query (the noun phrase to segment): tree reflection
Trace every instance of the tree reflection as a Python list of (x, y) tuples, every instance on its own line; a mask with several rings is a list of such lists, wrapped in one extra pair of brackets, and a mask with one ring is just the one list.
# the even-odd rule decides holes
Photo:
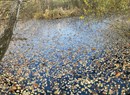
[[(0, 34), (0, 61), (1, 61), (5, 53), (8, 48), (10, 42), (13, 34), (13, 30), (16, 23), (19, 10), (20, 6), (19, 7), (20, 3), (21, 2), (13, 2), (13, 6), (10, 11), (9, 17), (9, 21), (8, 19), (7, 25), (3, 33), (2, 34), (1, 36)], [(16, 4), (16, 5), (14, 8), (14, 4)]]

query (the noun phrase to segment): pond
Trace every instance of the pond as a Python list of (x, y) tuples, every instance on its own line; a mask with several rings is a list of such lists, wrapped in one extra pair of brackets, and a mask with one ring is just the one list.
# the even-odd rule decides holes
[[(87, 22), (78, 18), (64, 18), (66, 19), (50, 20), (32, 20), (24, 22), (18, 22), (16, 27), (8, 49), (1, 63), (0, 71), (1, 75), (0, 78), (6, 80), (1, 83), (5, 87), (0, 86), (0, 90), (2, 95), (6, 93), (13, 95), (16, 93), (23, 93), (23, 95), (39, 95), (37, 94), (43, 95), (47, 94), (48, 95), (77, 95), (106, 94), (104, 93), (122, 95), (123, 91), (129, 93), (130, 89), (128, 89), (130, 85), (129, 81), (126, 79), (130, 79), (127, 70), (120, 67), (123, 62), (129, 63), (129, 42), (127, 38), (122, 37), (119, 33), (115, 32), (110, 29), (110, 25), (106, 23), (110, 23), (112, 22), (108, 19), (98, 22), (95, 21)], [(126, 55), (123, 55), (122, 52), (126, 52)]]

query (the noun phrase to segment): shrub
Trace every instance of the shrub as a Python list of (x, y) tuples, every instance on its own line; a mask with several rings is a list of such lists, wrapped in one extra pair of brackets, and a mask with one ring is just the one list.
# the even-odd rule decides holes
[(56, 8), (52, 10), (50, 10), (46, 9), (44, 14), (43, 15), (44, 18), (49, 19), (53, 19), (65, 17), (73, 16), (80, 15), (80, 12), (78, 11), (80, 11), (77, 7), (72, 9), (68, 9), (67, 11), (67, 9), (63, 9), (61, 6), (60, 8)]
[(43, 13), (41, 12), (37, 12), (33, 14), (33, 18), (36, 19), (43, 19)]

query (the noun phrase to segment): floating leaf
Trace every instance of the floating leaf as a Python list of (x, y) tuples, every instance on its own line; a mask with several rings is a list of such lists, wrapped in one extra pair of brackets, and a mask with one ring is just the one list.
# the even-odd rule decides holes
[(20, 68), (17, 72), (18, 76), (19, 75), (22, 73), (22, 69)]
[(34, 88), (38, 88), (39, 85), (36, 83), (34, 83), (33, 86)]
[(59, 89), (58, 91), (57, 89), (54, 93), (55, 95), (59, 95), (60, 93)]
[(93, 47), (93, 48), (90, 49), (94, 51), (97, 49)]
[(16, 86), (12, 86), (9, 90), (10, 92), (14, 92), (18, 89), (17, 88)]
[(116, 77), (118, 77), (122, 74), (119, 72), (118, 72), (116, 73)]
[(118, 64), (114, 64), (116, 67), (116, 69), (119, 68), (120, 65)]

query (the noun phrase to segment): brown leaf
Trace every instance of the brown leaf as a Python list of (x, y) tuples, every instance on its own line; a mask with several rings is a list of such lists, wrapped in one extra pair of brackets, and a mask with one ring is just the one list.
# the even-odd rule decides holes
[(93, 47), (93, 48), (90, 49), (94, 51), (97, 49)]
[(116, 67), (116, 69), (119, 68), (120, 65), (118, 64), (114, 64)]
[(22, 73), (22, 69), (20, 68), (17, 72), (18, 76), (19, 75)]
[(12, 86), (9, 90), (11, 92), (13, 92), (17, 90), (17, 87), (16, 86)]
[(36, 83), (34, 83), (33, 86), (34, 88), (38, 88), (38, 84)]
[(95, 62), (98, 67), (101, 67), (101, 65), (99, 61), (97, 61)]
[(118, 77), (122, 74), (119, 72), (118, 72), (116, 73), (116, 77)]

